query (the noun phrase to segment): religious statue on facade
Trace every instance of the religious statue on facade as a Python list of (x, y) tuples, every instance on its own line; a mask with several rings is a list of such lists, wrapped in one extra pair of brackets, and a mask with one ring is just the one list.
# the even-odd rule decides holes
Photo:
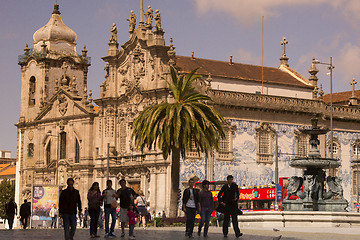
[(134, 30), (136, 25), (136, 17), (132, 9), (131, 11), (130, 18), (126, 20), (129, 21), (129, 28), (130, 26), (129, 32), (132, 33), (133, 33)]
[(111, 43), (117, 42), (117, 27), (115, 23), (114, 22), (110, 30), (111, 35), (110, 40)]
[(146, 18), (146, 22), (145, 23), (147, 28), (152, 28), (153, 16), (153, 10), (150, 5), (149, 7), (148, 5), (148, 9), (144, 14)]
[(161, 18), (159, 10), (157, 9), (155, 12), (155, 18), (154, 16), (155, 22), (155, 27), (156, 31), (162, 31), (163, 29), (161, 27)]

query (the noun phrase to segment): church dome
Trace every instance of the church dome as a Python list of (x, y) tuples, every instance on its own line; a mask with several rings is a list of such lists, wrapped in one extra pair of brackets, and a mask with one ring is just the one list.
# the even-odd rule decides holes
[(33, 36), (34, 42), (34, 47), (36, 48), (43, 43), (44, 40), (48, 47), (52, 46), (57, 45), (56, 49), (48, 49), (51, 50), (66, 50), (71, 48), (73, 51), (76, 44), (77, 36), (75, 32), (64, 24), (60, 15), (59, 7), (58, 3), (54, 5), (54, 10), (50, 19), (47, 24), (36, 31)]

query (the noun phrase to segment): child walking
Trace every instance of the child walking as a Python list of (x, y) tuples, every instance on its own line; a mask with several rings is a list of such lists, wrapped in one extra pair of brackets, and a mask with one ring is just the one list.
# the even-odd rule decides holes
[(129, 239), (135, 239), (134, 232), (134, 228), (136, 223), (136, 219), (138, 216), (137, 212), (134, 209), (134, 205), (131, 204), (128, 209), (128, 213), (127, 213), (129, 221)]

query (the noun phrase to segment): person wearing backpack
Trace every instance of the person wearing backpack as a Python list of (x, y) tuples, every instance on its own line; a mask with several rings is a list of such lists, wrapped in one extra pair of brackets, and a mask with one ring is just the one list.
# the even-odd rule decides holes
[(142, 189), (141, 191), (140, 189), (139, 194), (135, 200), (135, 203), (140, 216), (141, 216), (141, 220), (144, 230), (146, 227), (146, 216), (148, 212), (146, 207), (147, 203), (146, 201)]

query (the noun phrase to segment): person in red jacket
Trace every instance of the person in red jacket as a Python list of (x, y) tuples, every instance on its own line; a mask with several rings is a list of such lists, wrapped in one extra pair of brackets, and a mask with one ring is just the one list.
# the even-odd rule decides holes
[(136, 219), (138, 216), (137, 212), (135, 211), (134, 206), (135, 205), (131, 204), (128, 209), (128, 213), (127, 214), (129, 221), (129, 239), (135, 239), (134, 232), (134, 228), (136, 223)]

